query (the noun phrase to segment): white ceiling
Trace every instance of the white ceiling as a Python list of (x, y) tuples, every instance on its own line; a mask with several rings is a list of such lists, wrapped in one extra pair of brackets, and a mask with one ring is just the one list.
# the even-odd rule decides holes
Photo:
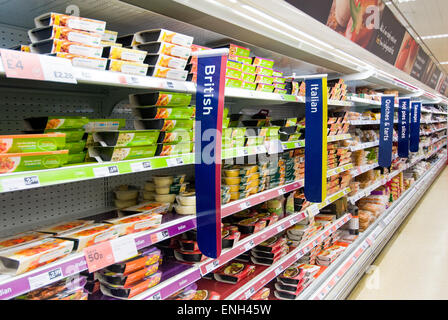
[[(407, 1), (393, 0), (401, 12), (406, 18), (418, 34), (421, 37), (448, 33), (448, 0), (415, 0)], [(447, 38), (433, 39), (425, 39), (423, 41), (431, 51), (435, 57), (440, 62), (444, 62), (448, 61), (448, 36)], [(448, 65), (442, 65), (442, 66), (448, 73)]]

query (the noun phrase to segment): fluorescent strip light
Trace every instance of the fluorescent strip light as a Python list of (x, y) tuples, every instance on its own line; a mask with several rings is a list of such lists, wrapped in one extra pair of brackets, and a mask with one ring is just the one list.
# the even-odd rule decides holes
[(447, 65), (448, 63), (448, 61), (444, 61), (446, 62), (440, 62), (441, 65)]
[(434, 35), (422, 36), (421, 39), (423, 40), (434, 39), (447, 38), (448, 36), (448, 34), (440, 34), (438, 35)]

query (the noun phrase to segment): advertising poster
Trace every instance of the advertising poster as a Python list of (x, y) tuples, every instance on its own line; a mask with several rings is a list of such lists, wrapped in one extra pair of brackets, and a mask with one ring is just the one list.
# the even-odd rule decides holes
[(429, 63), (428, 63), (421, 79), (419, 80), (425, 84), (429, 84), (432, 74), (435, 72), (436, 68), (436, 67), (435, 63), (431, 60), (429, 60)]
[(439, 82), (440, 77), (442, 73), (440, 69), (439, 70), (435, 64), (433, 65), (435, 66), (434, 70), (430, 76), (427, 83), (428, 86), (434, 89), (436, 89), (437, 86)]
[(400, 24), (391, 11), (391, 10), (386, 7), (383, 11), (381, 16), (379, 29), (377, 29), (370, 44), (367, 48), (369, 51), (382, 59), (393, 65), (395, 64), (400, 48), (402, 44), (405, 32), (405, 28)]
[(420, 46), (412, 69), (410, 75), (415, 78), (415, 79), (420, 80), (422, 79), (425, 72), (427, 66), (430, 61), (429, 57)]
[(402, 43), (397, 56), (394, 66), (408, 74), (411, 74), (419, 49), (419, 45), (417, 43), (408, 32), (405, 32)]

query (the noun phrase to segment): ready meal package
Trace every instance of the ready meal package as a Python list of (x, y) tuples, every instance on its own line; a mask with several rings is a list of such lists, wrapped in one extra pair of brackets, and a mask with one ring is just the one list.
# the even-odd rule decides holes
[(101, 70), (105, 70), (106, 68), (107, 63), (107, 59), (103, 58), (92, 57), (88, 57), (77, 54), (59, 52), (54, 55), (58, 57), (71, 60), (73, 66), (76, 67), (88, 68), (92, 69)]
[(21, 274), (55, 261), (64, 257), (71, 253), (74, 246), (74, 242), (61, 239), (51, 238), (47, 238), (42, 240), (13, 248), (8, 250), (0, 251), (0, 273), (15, 275)]
[[(292, 286), (297, 286), (301, 284), (303, 280), (305, 275), (307, 274), (304, 268), (297, 267), (297, 266), (287, 268), (278, 278), (282, 283)], [(316, 272), (319, 270), (318, 266)]]
[(147, 43), (133, 45), (133, 49), (145, 51), (150, 54), (167, 55), (187, 60), (191, 53), (191, 49), (187, 47), (179, 46), (174, 44), (163, 42), (149, 42)]
[(42, 233), (48, 233), (53, 235), (57, 235), (66, 232), (70, 232), (87, 226), (93, 224), (94, 220), (75, 220), (73, 221), (60, 223), (46, 227), (45, 227), (35, 230)]
[(12, 248), (41, 240), (50, 236), (52, 235), (33, 231), (23, 233), (19, 234), (5, 238), (0, 239), (0, 251), (4, 250), (8, 250)]
[(101, 283), (100, 288), (102, 293), (109, 296), (121, 299), (128, 299), (133, 297), (143, 292), (156, 285), (160, 282), (162, 273), (161, 272), (157, 272), (152, 275), (147, 277), (140, 281), (129, 285), (121, 286), (116, 286), (108, 285)]
[(218, 293), (213, 291), (207, 290), (197, 290), (195, 294), (191, 300), (221, 300), (221, 295)]
[(50, 39), (32, 43), (30, 46), (32, 53), (43, 54), (66, 53), (74, 54), (82, 56), (97, 58), (102, 58), (103, 47), (99, 46), (95, 46), (83, 44), (77, 42), (73, 42), (65, 40), (54, 39)]
[(151, 265), (155, 264), (160, 260), (161, 256), (161, 250), (155, 247), (150, 247), (140, 251), (138, 256), (129, 259), (123, 262), (113, 264), (109, 266), (104, 269), (106, 271), (125, 276), (147, 267)]
[(221, 267), (214, 271), (214, 276), (215, 280), (226, 283), (235, 284), (241, 281), (251, 275), (255, 270), (255, 266), (250, 264), (246, 264), (238, 262), (230, 262)]
[(171, 92), (154, 92), (152, 93), (145, 93), (133, 94), (129, 95), (130, 104), (133, 106), (145, 107), (146, 106), (169, 107), (184, 107), (189, 105), (192, 98), (192, 94), (185, 93)]
[(117, 230), (118, 230), (119, 236), (135, 233), (154, 228), (156, 228), (161, 225), (162, 219), (162, 215), (158, 214), (148, 214), (136, 214), (129, 216), (113, 219), (103, 221), (109, 223), (115, 225)]
[(102, 57), (114, 60), (122, 60), (141, 63), (145, 60), (147, 54), (146, 51), (131, 49), (115, 46), (111, 46), (107, 47), (104, 47), (103, 50)]
[(169, 68), (173, 69), (184, 70), (187, 64), (187, 62), (185, 59), (179, 58), (174, 57), (166, 55), (150, 54), (148, 54), (145, 59), (144, 62), (146, 64), (157, 67)]
[(67, 163), (68, 159), (68, 150), (60, 150), (56, 151), (39, 152), (17, 153), (6, 153), (0, 154), (0, 174), (7, 173), (29, 171), (58, 168)]
[(25, 124), (29, 130), (66, 129), (82, 129), (90, 120), (86, 117), (64, 117), (51, 116), (47, 117), (41, 117), (25, 118)]
[(23, 295), (19, 296), (14, 299), (19, 300), (61, 300), (61, 298), (70, 296), (74, 293), (84, 288), (87, 283), (87, 278), (79, 275), (74, 275), (46, 286), (29, 292)]
[(78, 230), (64, 233), (59, 235), (58, 234), (58, 238), (66, 240), (70, 240), (74, 242), (74, 252), (82, 252), (84, 248), (106, 241), (114, 239), (118, 237), (119, 233), (115, 225), (107, 224), (93, 224), (89, 226)]
[(107, 161), (117, 161), (138, 159), (145, 158), (152, 158), (158, 154), (158, 145), (148, 145), (146, 146), (124, 147), (89, 147), (89, 155), (93, 158), (97, 159), (98, 162)]
[(160, 42), (164, 42), (190, 48), (193, 43), (193, 37), (182, 34), (164, 29), (154, 29), (152, 30), (147, 30), (136, 32), (134, 36), (134, 43)]
[(105, 146), (128, 147), (152, 145), (157, 143), (159, 139), (160, 131), (156, 130), (121, 130), (119, 131), (109, 131), (97, 132), (93, 133), (93, 140), (98, 143), (102, 146), (107, 147)]
[(39, 16), (34, 19), (36, 27), (55, 26), (62, 26), (74, 29), (97, 33), (103, 34), (105, 32), (106, 22), (104, 21), (96, 20), (80, 17), (50, 12), (52, 13), (46, 13)]
[(65, 134), (63, 133), (51, 133), (47, 134), (38, 134), (16, 135), (0, 135), (0, 153), (20, 153), (31, 152), (54, 151), (63, 149), (66, 143)]
[(126, 275), (112, 272), (104, 270), (104, 269), (98, 272), (98, 278), (101, 283), (110, 286), (128, 286), (133, 284), (146, 278), (151, 276), (157, 272), (159, 266), (158, 262), (151, 265), (148, 265), (132, 273)]
[(120, 118), (116, 119), (88, 119), (87, 124), (86, 122), (83, 126), (84, 130), (89, 133), (96, 132), (104, 131), (119, 130), (125, 127), (126, 125), (126, 119)]
[(190, 263), (195, 263), (203, 261), (208, 258), (199, 250), (191, 251), (185, 251), (180, 249), (176, 249), (175, 248), (174, 253), (175, 258), (179, 261)]
[(180, 119), (190, 119), (194, 118), (195, 114), (195, 107), (178, 107), (168, 108), (162, 107), (164, 108), (158, 107), (136, 107), (132, 109), (136, 117), (143, 119), (171, 119), (175, 120)]
[(275, 252), (281, 247), (286, 244), (287, 241), (286, 238), (275, 236), (263, 242), (254, 248), (258, 251), (267, 252), (269, 253), (274, 252)]
[(94, 33), (73, 29), (66, 27), (58, 26), (50, 26), (38, 28), (33, 29), (28, 31), (28, 35), (32, 43), (50, 39), (66, 40), (72, 42), (74, 42), (91, 46), (100, 46), (102, 36), (98, 33)]

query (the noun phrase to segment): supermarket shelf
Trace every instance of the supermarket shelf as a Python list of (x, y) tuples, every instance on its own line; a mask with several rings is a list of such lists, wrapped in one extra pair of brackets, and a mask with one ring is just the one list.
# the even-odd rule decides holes
[(428, 135), (431, 135), (437, 132), (444, 131), (442, 130), (447, 130), (448, 128), (448, 127), (443, 127), (445, 128), (439, 128), (441, 129), (432, 130), (431, 132), (425, 133), (420, 134), (424, 136)]
[(374, 169), (379, 166), (378, 162), (376, 162), (372, 164), (362, 165), (364, 166), (359, 166), (355, 168), (351, 171), (352, 178), (353, 178), (366, 172)]
[(347, 214), (342, 217), (327, 227), (312, 238), (303, 245), (293, 250), (280, 260), (264, 270), (264, 271), (236, 290), (232, 294), (225, 298), (227, 300), (246, 300), (279, 275), (290, 266), (315, 247), (327, 237), (337, 230), (343, 225), (351, 219), (351, 214)]
[[(319, 211), (308, 209), (301, 212), (290, 215), (285, 218), (255, 234), (238, 241), (234, 247), (223, 251), (220, 257), (216, 259), (209, 259), (191, 266), (193, 267), (175, 277), (163, 282), (156, 286), (132, 298), (134, 300), (151, 300), (164, 299), (176, 292), (201, 278), (201, 275), (207, 274), (266, 240), (285, 230), (303, 219), (308, 215), (316, 215)], [(322, 207), (337, 200), (350, 192), (350, 188), (347, 188), (327, 198), (329, 201), (327, 204), (321, 203)], [(328, 231), (326, 229), (323, 234)]]
[[(353, 204), (360, 199), (369, 196), (372, 191), (385, 184), (401, 172), (406, 170), (410, 168), (423, 159), (427, 159), (443, 147), (443, 146), (437, 150), (433, 151), (430, 155), (426, 156), (427, 155), (421, 155), (414, 158), (410, 163), (405, 165), (402, 169), (392, 172), (384, 176), (380, 179), (370, 186), (360, 191), (347, 199)], [(376, 162), (375, 164), (369, 165), (364, 168), (356, 171), (357, 175), (361, 174), (378, 166)], [(369, 167), (375, 165), (375, 167), (368, 169)]]
[[(10, 299), (22, 294), (57, 281), (64, 278), (78, 273), (87, 269), (87, 262), (83, 253), (75, 253), (65, 258), (18, 276), (6, 278), (0, 281), (0, 300)], [(158, 228), (122, 237), (123, 238), (134, 239), (137, 249), (141, 249), (166, 239), (195, 228), (196, 226), (196, 216), (185, 216), (163, 224)], [(37, 279), (44, 279), (39, 285), (35, 285)], [(61, 276), (52, 279), (51, 274), (58, 274)]]
[(439, 147), (435, 150), (431, 152), (427, 155), (426, 156), (425, 158), (428, 159), (438, 152), (440, 150), (444, 148), (444, 146), (448, 143), (444, 142), (446, 143), (442, 144), (443, 145)]
[[(226, 217), (240, 211), (254, 206), (292, 191), (296, 190), (303, 187), (305, 183), (303, 179), (294, 182), (271, 189), (256, 194), (244, 199), (236, 200), (222, 206), (222, 218)], [(353, 165), (351, 163), (340, 167), (332, 169), (327, 171), (327, 177), (329, 177), (352, 169)]]
[(321, 276), (306, 289), (297, 299), (312, 299), (316, 300), (327, 299), (343, 299), (348, 295), (359, 279), (387, 242), (408, 214), (410, 212), (445, 166), (446, 161), (446, 157), (443, 157), (423, 176), (417, 181), (389, 208), (363, 233), (359, 237), (351, 246), (351, 247), (338, 258), (335, 263), (328, 267)]
[[(296, 140), (298, 141), (294, 141), (282, 142), (282, 146), (284, 150), (288, 150), (293, 149), (305, 147), (305, 140)], [(349, 134), (344, 134), (340, 135), (330, 136), (327, 137), (327, 141), (328, 143), (338, 141), (344, 140), (351, 139), (351, 135)]]
[(238, 148), (223, 149), (222, 152), (222, 160), (229, 159), (240, 157), (249, 156), (259, 154), (263, 154), (267, 153), (267, 148), (263, 145), (257, 145), (259, 146), (254, 146)]
[(379, 146), (379, 140), (376, 141), (363, 143), (356, 146), (350, 146), (350, 151), (352, 152), (356, 151), (373, 147)]
[(0, 193), (40, 187), (72, 182), (101, 178), (117, 175), (174, 167), (192, 164), (194, 163), (194, 154), (189, 154), (161, 157), (157, 157), (116, 162), (109, 162), (70, 166), (52, 169), (31, 171), (3, 174), (0, 175)]
[(380, 124), (380, 120), (352, 120), (348, 122), (351, 124), (350, 125), (358, 126), (363, 125), (378, 125)]
[(351, 96), (347, 97), (347, 100), (353, 102), (354, 106), (370, 106), (374, 105), (379, 106), (382, 104), (380, 103), (382, 102), (369, 99), (361, 98), (354, 96)]

